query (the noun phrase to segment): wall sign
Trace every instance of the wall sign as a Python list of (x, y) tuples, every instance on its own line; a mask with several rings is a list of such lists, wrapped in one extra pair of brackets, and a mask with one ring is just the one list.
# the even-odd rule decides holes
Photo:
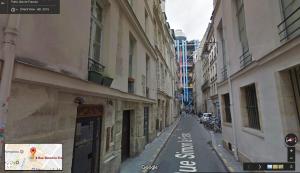
[(83, 104), (84, 105), (79, 105), (78, 108), (77, 113), (78, 111), (78, 117), (82, 117), (99, 116), (103, 116), (103, 105), (99, 105)]

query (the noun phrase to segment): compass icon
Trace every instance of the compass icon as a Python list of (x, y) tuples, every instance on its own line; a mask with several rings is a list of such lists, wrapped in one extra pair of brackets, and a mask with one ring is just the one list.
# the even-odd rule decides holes
[(295, 146), (297, 144), (298, 140), (297, 136), (295, 134), (291, 133), (289, 134), (287, 134), (285, 138), (285, 143), (289, 146)]

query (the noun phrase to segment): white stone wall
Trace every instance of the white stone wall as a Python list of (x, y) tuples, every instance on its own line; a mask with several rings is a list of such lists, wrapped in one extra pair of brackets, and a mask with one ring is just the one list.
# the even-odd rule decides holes
[[(298, 56), (300, 52), (299, 46), (300, 42), (299, 38), (293, 39), (286, 43), (280, 43), (277, 26), (282, 20), (280, 5), (278, 1), (267, 0), (263, 2), (255, 0), (244, 0), (246, 28), (250, 51), (254, 62), (243, 70), (240, 67), (240, 63), (239, 58), (242, 53), (238, 34), (235, 8), (234, 1), (220, 1), (220, 7), (216, 11), (214, 19), (215, 28), (215, 32), (220, 21), (223, 21), (224, 36), (226, 47), (226, 56), (229, 60), (228, 73), (231, 77), (232, 85), (232, 91), (231, 92), (227, 81), (223, 82), (219, 81), (218, 90), (220, 96), (225, 93), (232, 92), (233, 110), (230, 114), (233, 116), (231, 124), (223, 122), (223, 137), (225, 141), (234, 144), (233, 136), (236, 136), (237, 142), (236, 146), (238, 149), (240, 159), (255, 162), (286, 162), (286, 147), (284, 143), (285, 134), (290, 131), (286, 124), (287, 121), (285, 105), (285, 100), (281, 94), (280, 75), (282, 71), (300, 64), (300, 60)], [(245, 86), (254, 82), (256, 87), (259, 111), (261, 130), (256, 130), (244, 127), (244, 120), (241, 105), (242, 100), (241, 87)], [(219, 65), (223, 61), (220, 61), (221, 56), (218, 57), (218, 72), (223, 65)], [(300, 149), (296, 145), (296, 157), (300, 156)], [(232, 123), (234, 123), (236, 128), (236, 134), (233, 134)], [(296, 160), (296, 169), (300, 165), (300, 162)]]

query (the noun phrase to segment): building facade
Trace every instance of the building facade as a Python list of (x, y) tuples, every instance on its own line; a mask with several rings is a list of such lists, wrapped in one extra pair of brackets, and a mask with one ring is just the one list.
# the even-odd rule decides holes
[(169, 24), (165, 21), (167, 20), (165, 12), (165, 2), (161, 0), (161, 6), (156, 7), (154, 13), (154, 30), (156, 34), (154, 40), (155, 46), (154, 46), (156, 53), (158, 59), (156, 63), (157, 70), (156, 73), (158, 82), (157, 85), (157, 94), (158, 98), (157, 105), (157, 114), (158, 116), (156, 120), (156, 126), (159, 131), (170, 125), (170, 123), (174, 121), (174, 116), (177, 116), (178, 111), (176, 107), (175, 92), (177, 90), (176, 85), (176, 71), (177, 67), (175, 56), (174, 37), (175, 39), (174, 31), (170, 29)]
[(211, 105), (210, 92), (211, 94), (210, 86), (211, 88), (210, 71), (210, 65), (209, 56), (211, 52), (210, 52), (209, 48), (209, 44), (206, 43), (210, 34), (211, 37), (212, 33), (212, 27), (211, 23), (209, 23), (207, 28), (206, 33), (203, 39), (201, 40), (205, 43), (203, 43), (202, 51), (200, 52), (202, 71), (203, 79), (201, 84), (202, 98), (202, 112), (210, 112)]
[[(218, 46), (217, 62), (218, 88), (219, 99), (221, 104), (222, 126), (222, 133), (225, 147), (229, 149), (240, 161), (261, 162), (286, 162), (286, 148), (284, 140), (287, 133), (294, 133), (299, 137), (300, 117), (299, 113), (300, 103), (299, 91), (300, 43), (299, 32), (300, 1), (276, 1), (268, 0), (264, 1), (248, 0), (242, 0), (226, 1), (214, 0), (214, 11), (212, 17), (213, 28)], [(300, 149), (297, 143), (296, 148), (296, 157), (300, 157)], [(296, 171), (300, 171), (299, 167), (300, 161), (296, 159)]]
[[(1, 78), (0, 89), (1, 111), (0, 119), (1, 135), (5, 137), (5, 143), (63, 143), (63, 172), (119, 172), (120, 166), (123, 161), (140, 153), (146, 144), (153, 140), (161, 129), (157, 128), (157, 119), (163, 122), (159, 127), (163, 128), (171, 124), (177, 115), (174, 97), (176, 78), (176, 70), (174, 42), (174, 35), (167, 22), (159, 0), (144, 1), (124, 0), (91, 0), (90, 3), (61, 1), (61, 15), (0, 15), (0, 21), (1, 31), (0, 38), (2, 45), (0, 52), (0, 70)], [(163, 72), (160, 76), (165, 83), (163, 92), (157, 87), (160, 82), (157, 73), (158, 69)], [(162, 70), (156, 66), (161, 63)]]
[(179, 64), (180, 68), (178, 69), (180, 78), (181, 98), (181, 104), (187, 108), (192, 108), (193, 104), (193, 64), (194, 64), (193, 60), (194, 52), (198, 46), (198, 42), (197, 40), (187, 41), (187, 39), (185, 35), (182, 30), (176, 30), (175, 33), (175, 39), (176, 57), (177, 61)]
[(202, 112), (206, 112), (205, 109), (206, 109), (204, 99), (204, 95), (202, 91), (202, 87), (204, 83), (205, 79), (204, 81), (203, 65), (202, 62), (206, 62), (201, 58), (204, 58), (203, 52), (206, 41), (207, 33), (208, 30), (207, 30), (204, 35), (199, 45), (195, 51), (194, 54), (193, 76), (193, 84), (194, 88), (193, 92), (194, 102), (194, 109), (197, 113)]
[(217, 116), (219, 116), (219, 101), (217, 91), (217, 60), (216, 62), (217, 56), (217, 43), (215, 39), (214, 28), (214, 23), (210, 23), (207, 29), (207, 35), (205, 39), (204, 47), (204, 51), (202, 52), (202, 56), (205, 58), (204, 63), (203, 69), (205, 69), (205, 74), (204, 79), (205, 77), (207, 84), (205, 85), (209, 85), (209, 89), (208, 87), (205, 91), (206, 95), (205, 100), (206, 98), (206, 106), (207, 104), (206, 110), (211, 113)]

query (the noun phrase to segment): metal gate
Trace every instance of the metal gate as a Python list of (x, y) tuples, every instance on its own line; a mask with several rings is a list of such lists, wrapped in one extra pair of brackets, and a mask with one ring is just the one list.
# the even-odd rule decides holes
[(99, 117), (82, 117), (77, 119), (76, 126), (76, 130), (74, 143), (73, 160), (72, 173), (95, 173), (99, 171), (99, 159), (100, 139), (99, 141), (100, 134), (100, 130), (101, 118)]
[(122, 130), (122, 134), (121, 151), (121, 160), (122, 162), (126, 160), (126, 159), (130, 157), (130, 118), (131, 112), (130, 110), (127, 110), (123, 111), (123, 117)]

